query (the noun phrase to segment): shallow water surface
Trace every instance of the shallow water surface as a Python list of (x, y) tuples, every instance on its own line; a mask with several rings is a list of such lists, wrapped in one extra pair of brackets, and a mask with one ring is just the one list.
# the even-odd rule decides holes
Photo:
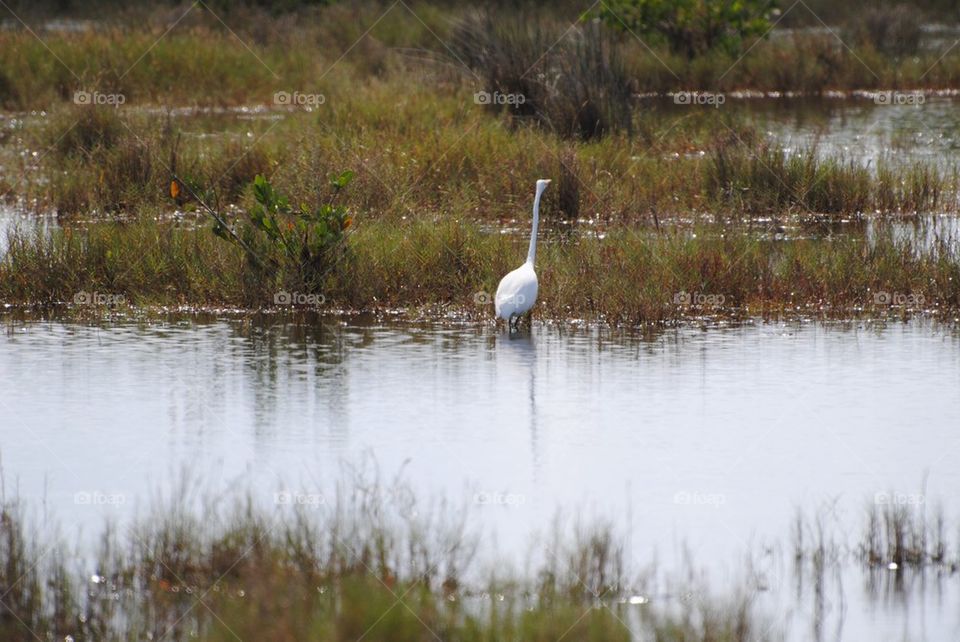
[[(814, 514), (829, 505), (840, 527), (858, 535), (865, 509), (879, 494), (897, 492), (941, 502), (952, 525), (959, 515), (960, 339), (955, 331), (923, 323), (751, 324), (742, 327), (671, 330), (648, 340), (599, 330), (575, 331), (537, 325), (530, 335), (512, 338), (489, 327), (367, 323), (329, 318), (294, 324), (283, 320), (187, 319), (149, 324), (126, 322), (104, 325), (8, 320), (0, 340), (0, 443), (6, 487), (73, 528), (95, 533), (106, 517), (123, 519), (146, 506), (151, 493), (172, 489), (186, 468), (216, 493), (244, 490), (269, 503), (285, 490), (328, 488), (346, 463), (358, 464), (371, 455), (388, 475), (405, 466), (405, 475), (422, 495), (451, 497), (465, 503), (479, 524), (496, 532), (501, 550), (525, 551), (532, 532), (546, 528), (555, 513), (609, 516), (630, 533), (631, 560), (670, 571), (684, 569), (684, 550), (721, 586), (744, 576), (744, 555), (788, 546), (791, 521), (799, 507)], [(960, 636), (956, 574), (894, 600), (869, 589), (858, 572), (847, 579), (843, 617), (828, 630), (852, 640), (953, 639)], [(775, 562), (759, 568), (773, 613), (795, 618), (795, 639), (809, 639), (810, 602)]]
[(0, 206), (0, 258), (1, 260), (9, 248), (11, 235), (15, 233), (30, 235), (39, 233), (46, 234), (59, 226), (55, 214), (43, 214), (27, 213), (14, 208)]
[(917, 98), (910, 91), (893, 94), (891, 101), (900, 100), (901, 104), (890, 104), (873, 96), (857, 96), (847, 99), (822, 98), (818, 99), (751, 100), (727, 102), (731, 109), (745, 111), (751, 121), (769, 137), (793, 152), (815, 146), (823, 156), (838, 156), (874, 168), (880, 159), (895, 164), (927, 163), (947, 170), (955, 168), (960, 160), (960, 115), (956, 98), (928, 95)]
[(671, 98), (651, 98), (640, 101), (642, 110), (656, 105), (668, 119), (661, 127), (666, 131), (693, 112), (714, 113), (719, 122), (745, 122), (789, 153), (797, 153), (814, 147), (822, 157), (837, 157), (874, 169), (880, 161), (893, 165), (922, 163), (950, 171), (960, 165), (960, 111), (957, 107), (958, 97), (950, 95), (920, 94), (905, 91), (889, 94), (856, 94), (839, 97), (813, 97), (745, 98), (734, 94), (726, 97), (724, 104), (715, 106), (675, 104)]

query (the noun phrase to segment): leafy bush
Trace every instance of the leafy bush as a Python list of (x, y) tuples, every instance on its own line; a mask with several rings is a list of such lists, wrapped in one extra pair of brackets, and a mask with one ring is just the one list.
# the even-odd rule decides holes
[[(346, 206), (341, 204), (325, 204), (311, 208), (302, 204), (298, 207), (292, 206), (287, 197), (279, 193), (263, 175), (257, 175), (252, 186), (255, 203), (248, 213), (247, 220), (236, 229), (230, 228), (219, 214), (212, 212), (215, 219), (213, 231), (217, 236), (240, 245), (246, 252), (255, 277), (259, 281), (285, 275), (287, 282), (281, 285), (301, 288), (310, 293), (321, 289), (326, 278), (343, 256), (345, 236), (353, 221)], [(354, 175), (352, 171), (345, 171), (330, 182), (335, 195), (350, 183)]]
[(608, 0), (600, 5), (599, 15), (606, 23), (616, 28), (630, 31), (645, 38), (665, 43), (673, 51), (692, 58), (714, 49), (723, 49), (733, 54), (740, 49), (744, 39), (765, 34), (771, 27), (770, 19), (776, 8), (776, 0)]

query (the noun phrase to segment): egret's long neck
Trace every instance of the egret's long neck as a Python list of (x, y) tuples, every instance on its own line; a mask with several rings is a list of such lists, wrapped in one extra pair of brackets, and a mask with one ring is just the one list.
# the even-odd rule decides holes
[(535, 260), (536, 252), (537, 237), (539, 218), (539, 214), (540, 202), (543, 190), (538, 189), (535, 198), (533, 209), (532, 229), (527, 258), (527, 263), (533, 264)]

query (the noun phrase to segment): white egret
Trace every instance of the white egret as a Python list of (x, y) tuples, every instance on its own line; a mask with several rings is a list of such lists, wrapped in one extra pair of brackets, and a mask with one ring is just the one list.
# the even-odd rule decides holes
[(507, 321), (510, 328), (515, 327), (515, 320), (519, 321), (520, 317), (530, 311), (536, 300), (538, 289), (538, 282), (534, 267), (541, 196), (551, 181), (547, 179), (539, 179), (536, 184), (536, 191), (533, 208), (532, 230), (526, 262), (521, 266), (505, 275), (500, 282), (495, 297), (495, 306), (496, 316)]

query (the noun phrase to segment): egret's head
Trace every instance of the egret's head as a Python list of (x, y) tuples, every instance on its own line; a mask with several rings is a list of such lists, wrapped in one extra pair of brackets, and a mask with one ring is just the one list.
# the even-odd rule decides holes
[(551, 183), (551, 179), (539, 179), (536, 184), (536, 189), (538, 194), (542, 194), (547, 187)]

